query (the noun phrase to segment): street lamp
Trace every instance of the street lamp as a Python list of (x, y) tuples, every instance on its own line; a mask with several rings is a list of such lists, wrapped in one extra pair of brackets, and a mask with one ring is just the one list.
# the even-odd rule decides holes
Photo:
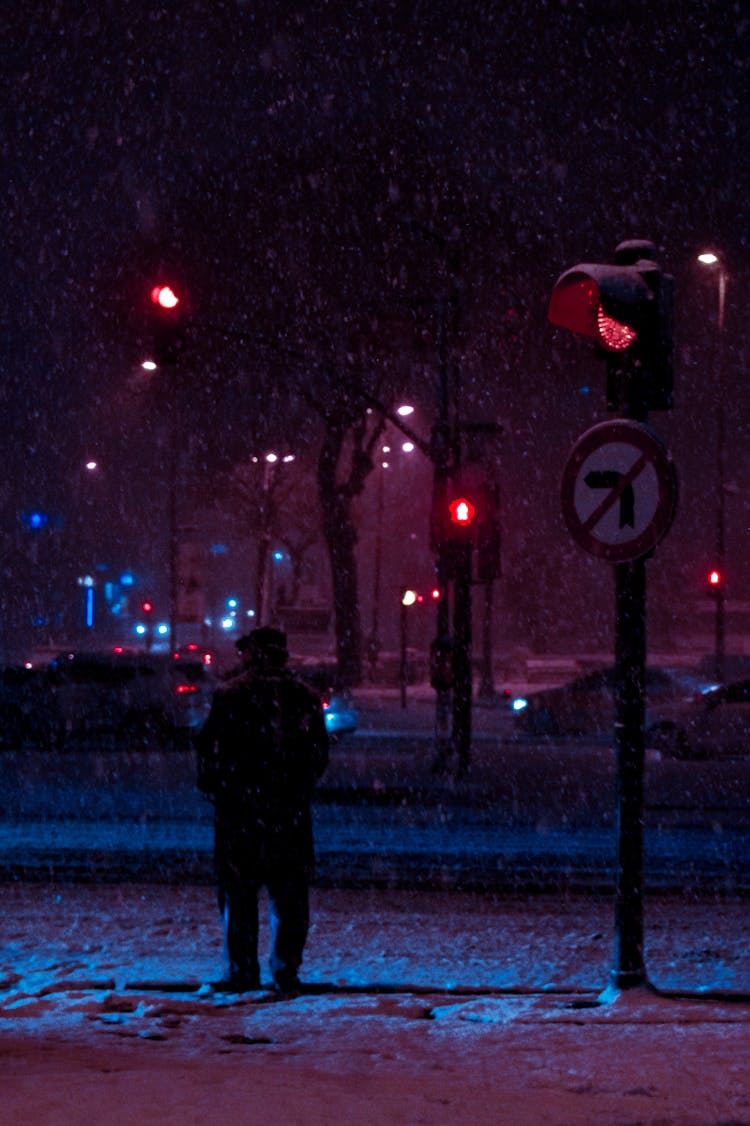
[[(377, 664), (380, 648), (379, 625), (382, 583), (383, 528), (385, 501), (385, 473), (393, 467), (390, 458), (392, 447), (388, 444), (384, 444), (380, 447), (377, 465), (377, 484), (373, 589), (371, 628), (368, 643), (369, 662), (373, 671)], [(408, 417), (415, 412), (411, 404), (400, 404), (394, 413), (402, 418)], [(413, 453), (417, 446), (412, 440), (401, 441), (401, 451), (406, 454)]]
[(256, 604), (255, 608), (257, 620), (261, 625), (265, 620), (266, 604), (272, 607), (272, 575), (269, 583), (268, 568), (271, 536), (273, 531), (272, 490), (274, 471), (281, 464), (291, 464), (297, 456), (291, 452), (281, 455), (274, 451), (269, 451), (261, 457), (254, 455), (251, 460), (254, 464), (263, 464), (263, 473), (261, 485), (260, 520), (260, 534), (258, 542), (258, 550), (256, 584)]
[[(716, 425), (717, 433), (716, 449), (717, 465), (717, 495), (715, 561), (716, 570), (722, 577), (725, 572), (726, 538), (726, 471), (724, 385), (724, 332), (726, 297), (728, 274), (722, 257), (714, 251), (703, 251), (696, 257), (700, 264), (714, 270), (717, 276), (717, 333), (714, 364), (715, 372), (714, 384), (717, 407)], [(725, 664), (725, 584), (721, 581), (715, 588), (715, 677), (720, 683), (724, 680)]]

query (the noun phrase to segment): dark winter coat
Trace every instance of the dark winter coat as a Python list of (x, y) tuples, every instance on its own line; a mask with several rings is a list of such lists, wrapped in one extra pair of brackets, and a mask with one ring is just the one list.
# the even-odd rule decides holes
[(207, 720), (197, 739), (199, 789), (215, 804), (217, 848), (222, 840), (240, 841), (247, 866), (263, 869), (282, 866), (311, 868), (314, 857), (310, 805), (314, 787), (328, 763), (328, 739), (319, 697), (286, 669), (246, 672), (217, 688)]

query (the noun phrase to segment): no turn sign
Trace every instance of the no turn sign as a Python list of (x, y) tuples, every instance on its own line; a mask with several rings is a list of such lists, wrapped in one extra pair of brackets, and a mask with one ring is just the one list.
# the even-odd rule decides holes
[(611, 562), (623, 562), (637, 559), (651, 551), (667, 532), (676, 512), (678, 491), (675, 467), (664, 445), (651, 429), (641, 423), (624, 419), (615, 419), (598, 424), (583, 434), (574, 447), (563, 474), (562, 487), (562, 512), (571, 534), (578, 544), (593, 555)]

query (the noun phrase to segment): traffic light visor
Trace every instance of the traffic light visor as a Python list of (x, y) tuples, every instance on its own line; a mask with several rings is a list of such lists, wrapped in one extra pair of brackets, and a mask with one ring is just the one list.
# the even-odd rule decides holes
[(653, 300), (653, 293), (635, 267), (589, 264), (575, 267), (563, 274), (555, 285), (551, 296), (548, 314), (551, 323), (592, 339), (606, 352), (626, 351), (637, 339), (638, 331), (633, 322), (638, 320), (643, 303)]

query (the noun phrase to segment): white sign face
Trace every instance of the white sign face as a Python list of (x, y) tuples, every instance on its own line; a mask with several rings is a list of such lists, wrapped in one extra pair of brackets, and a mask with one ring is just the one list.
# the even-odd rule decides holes
[(585, 433), (575, 446), (563, 475), (562, 494), (563, 515), (575, 540), (591, 554), (612, 562), (621, 562), (639, 558), (653, 549), (669, 528), (676, 510), (677, 484), (673, 463), (661, 441), (645, 425), (632, 421), (619, 419), (600, 424)]

